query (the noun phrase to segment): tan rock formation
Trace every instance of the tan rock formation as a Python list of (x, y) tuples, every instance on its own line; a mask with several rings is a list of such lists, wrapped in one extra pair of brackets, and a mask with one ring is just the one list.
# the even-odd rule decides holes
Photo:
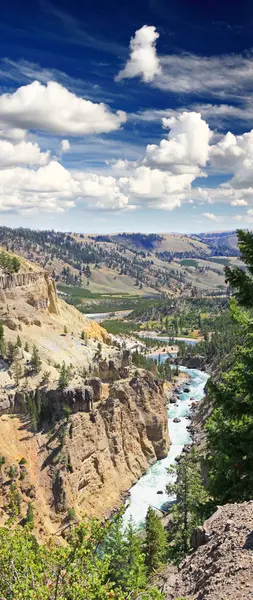
[[(38, 266), (30, 263), (22, 257), (20, 261), (21, 265), (19, 273), (9, 274), (0, 273), (0, 320), (4, 325), (6, 342), (16, 343), (18, 333), (22, 337), (23, 349), (27, 341), (30, 353), (35, 344), (38, 348), (42, 364), (42, 371), (50, 371), (50, 382), (54, 388), (59, 376), (59, 372), (55, 366), (60, 365), (65, 361), (66, 365), (72, 363), (75, 367), (75, 385), (81, 385), (81, 380), (78, 374), (82, 371), (89, 373), (89, 369), (93, 364), (98, 342), (102, 343), (101, 357), (106, 360), (116, 355), (116, 350), (109, 347), (110, 340), (106, 331), (96, 323), (90, 321), (85, 317), (74, 307), (69, 305), (58, 297), (54, 280)], [(0, 392), (3, 391), (4, 397), (6, 390), (11, 390), (11, 383), (0, 368)], [(25, 353), (23, 358), (22, 365), (23, 371), (26, 367), (26, 361), (29, 361), (29, 354)], [(84, 329), (86, 333), (86, 341), (81, 340), (81, 333)], [(39, 379), (35, 377), (31, 383), (36, 387)]]
[[(168, 423), (163, 386), (149, 373), (142, 371), (139, 376), (116, 382), (111, 387), (108, 397), (92, 404), (93, 389), (89, 386), (79, 389), (68, 388), (62, 392), (58, 390), (48, 392), (48, 398), (55, 410), (55, 417), (62, 418), (61, 407), (69, 406), (72, 412), (67, 421), (58, 421), (51, 434), (41, 431), (35, 434), (30, 432), (29, 421), (20, 420), (18, 415), (1, 414), (0, 419), (0, 454), (6, 456), (6, 474), (11, 463), (19, 470), (18, 462), (23, 456), (26, 460), (26, 477), (23, 483), (24, 488), (22, 510), (25, 515), (29, 497), (27, 489), (33, 485), (36, 532), (39, 537), (57, 532), (65, 518), (67, 509), (73, 507), (79, 517), (88, 516), (104, 517), (109, 515), (112, 510), (122, 502), (122, 496), (147, 469), (151, 465), (167, 455), (169, 446)], [(2, 403), (2, 413), (9, 413), (10, 407)], [(0, 507), (6, 503), (6, 498), (0, 495)], [(0, 513), (0, 521), (6, 520), (5, 513)], [(59, 435), (64, 430), (64, 437)], [(20, 487), (19, 478), (16, 483)], [(16, 406), (16, 413), (20, 408)]]
[(105, 401), (96, 405), (96, 410), (92, 414), (78, 413), (71, 416), (70, 421), (70, 428), (71, 434), (66, 441), (65, 452), (68, 457), (65, 464), (71, 464), (72, 472), (65, 468), (62, 472), (66, 503), (65, 507), (74, 506), (80, 515), (85, 513), (89, 515), (103, 516), (119, 504), (121, 494), (127, 491), (136, 480), (157, 460), (167, 456), (169, 446), (168, 421), (164, 395), (162, 385), (149, 373), (143, 372), (139, 377), (118, 381), (112, 385), (109, 396)]

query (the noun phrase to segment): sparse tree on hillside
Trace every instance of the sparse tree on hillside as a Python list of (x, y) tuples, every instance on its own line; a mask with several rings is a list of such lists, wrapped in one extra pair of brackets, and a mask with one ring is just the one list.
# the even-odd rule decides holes
[(18, 349), (16, 345), (9, 341), (7, 345), (7, 356), (8, 360), (12, 363), (16, 358), (18, 354)]
[(42, 374), (42, 378), (40, 384), (42, 386), (47, 386), (49, 383), (51, 374), (50, 371), (46, 371)]
[(28, 504), (26, 516), (25, 520), (25, 524), (32, 530), (34, 527), (34, 510), (33, 506), (31, 502), (28, 503)]
[(85, 331), (83, 329), (81, 333), (81, 339), (86, 342), (87, 342), (87, 335)]
[(19, 334), (17, 337), (17, 340), (16, 344), (20, 349), (22, 346), (22, 342)]
[(58, 383), (58, 387), (61, 389), (63, 389), (68, 386), (73, 376), (73, 369), (72, 365), (66, 365), (65, 362), (64, 360), (60, 368), (60, 371)]
[(4, 327), (1, 321), (0, 323), (0, 355), (2, 356), (4, 355), (6, 350), (5, 347), (4, 331)]
[(13, 374), (16, 386), (20, 385), (19, 384), (19, 382), (23, 375), (23, 371), (22, 366), (20, 362), (16, 360), (14, 363), (13, 368)]
[(38, 348), (34, 345), (33, 348), (31, 359), (31, 367), (35, 374), (38, 374), (41, 370), (42, 362), (40, 357)]

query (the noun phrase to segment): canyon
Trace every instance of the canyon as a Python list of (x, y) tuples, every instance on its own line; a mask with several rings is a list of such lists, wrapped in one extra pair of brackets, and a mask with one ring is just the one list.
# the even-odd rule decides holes
[[(94, 516), (101, 518), (108, 517), (115, 508), (121, 505), (127, 491), (150, 466), (167, 455), (170, 444), (165, 394), (161, 383), (149, 372), (132, 366), (130, 353), (117, 345), (104, 329), (58, 298), (54, 282), (46, 272), (22, 258), (20, 273), (0, 275), (0, 319), (4, 326), (5, 345), (15, 344), (18, 335), (22, 341), (13, 364), (7, 359), (1, 359), (0, 380), (0, 452), (5, 461), (1, 479), (1, 525), (9, 519), (5, 507), (9, 501), (11, 481), (8, 474), (11, 468), (15, 472), (14, 482), (21, 497), (21, 515), (25, 515), (28, 503), (32, 501), (35, 515), (35, 532), (39, 540), (54, 535), (63, 528), (70, 510), (77, 519)], [(63, 362), (71, 367), (71, 380), (63, 389), (59, 387), (59, 367)], [(29, 371), (33, 345), (36, 345), (41, 361), (39, 373)], [(31, 402), (39, 423), (35, 431), (31, 417)], [(23, 373), (15, 382), (15, 370), (17, 363)]]

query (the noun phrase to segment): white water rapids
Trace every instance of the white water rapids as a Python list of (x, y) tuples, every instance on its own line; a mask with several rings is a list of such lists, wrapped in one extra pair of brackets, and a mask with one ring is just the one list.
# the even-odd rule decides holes
[[(148, 469), (148, 470), (130, 490), (130, 497), (128, 500), (129, 505), (125, 513), (124, 518), (126, 524), (131, 517), (136, 526), (140, 527), (144, 524), (145, 518), (149, 505), (160, 508), (167, 502), (173, 499), (166, 494), (166, 486), (170, 477), (167, 472), (168, 467), (175, 463), (175, 458), (181, 454), (184, 445), (190, 441), (190, 435), (186, 428), (190, 421), (186, 418), (189, 412), (192, 403), (201, 400), (204, 395), (204, 388), (208, 378), (208, 374), (197, 369), (189, 369), (181, 366), (181, 370), (188, 373), (191, 379), (184, 384), (191, 390), (187, 393), (183, 392), (179, 395), (179, 399), (176, 407), (173, 403), (168, 406), (168, 413), (169, 433), (171, 441), (170, 449), (166, 458), (159, 461)], [(173, 419), (178, 416), (182, 421), (174, 424)], [(157, 494), (158, 491), (163, 491), (163, 494)], [(164, 361), (167, 355), (162, 357)]]

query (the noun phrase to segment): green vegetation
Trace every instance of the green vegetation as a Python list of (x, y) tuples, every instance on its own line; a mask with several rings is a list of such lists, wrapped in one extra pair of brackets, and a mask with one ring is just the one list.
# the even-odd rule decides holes
[(71, 365), (66, 365), (64, 360), (60, 368), (60, 371), (58, 383), (58, 388), (63, 389), (67, 387), (73, 377), (73, 366)]
[(167, 485), (167, 494), (172, 494), (176, 496), (176, 504), (174, 504), (171, 511), (172, 517), (169, 527), (169, 538), (170, 542), (168, 551), (170, 559), (178, 563), (190, 549), (190, 540), (193, 530), (202, 523), (207, 511), (207, 504), (208, 496), (202, 484), (200, 470), (199, 460), (194, 451), (190, 454), (187, 454), (182, 457), (179, 463), (169, 469), (169, 473), (177, 477), (174, 482)]
[(244, 271), (237, 268), (226, 268), (226, 276), (229, 283), (234, 289), (236, 300), (231, 301), (231, 313), (242, 333), (243, 343), (238, 343), (230, 367), (221, 377), (219, 382), (212, 381), (209, 385), (209, 394), (212, 400), (214, 408), (212, 416), (207, 425), (207, 429), (209, 453), (209, 489), (216, 501), (220, 503), (248, 500), (252, 498), (253, 480), (253, 447), (252, 443), (253, 429), (253, 356), (252, 338), (253, 334), (253, 317), (252, 313), (253, 301), (253, 233), (238, 230), (238, 238), (243, 262), (247, 265), (248, 270)]
[(183, 266), (193, 267), (197, 268), (198, 266), (198, 261), (193, 259), (188, 258), (186, 259), (180, 260), (180, 264)]
[(120, 334), (125, 335), (130, 335), (135, 332), (138, 332), (140, 329), (140, 325), (135, 323), (124, 321), (122, 320), (112, 319), (110, 320), (106, 320), (101, 323), (101, 326), (105, 328), (108, 332), (114, 335)]
[(127, 321), (142, 323), (142, 327), (146, 330), (155, 330), (160, 332), (160, 335), (171, 336), (171, 338), (180, 336), (185, 337), (196, 337), (196, 334), (205, 335), (206, 332), (211, 331), (216, 318), (223, 313), (228, 304), (228, 299), (210, 298), (182, 298), (177, 300), (169, 298), (158, 301), (150, 301), (149, 305), (143, 308), (141, 307), (130, 314)]
[(89, 314), (123, 311), (128, 310), (134, 310), (138, 307), (145, 309), (145, 307), (150, 306), (155, 300), (151, 298), (145, 298), (128, 294), (112, 294), (108, 293), (104, 294), (90, 292), (90, 291), (81, 287), (71, 286), (65, 286), (58, 283), (57, 288), (60, 292), (64, 292), (64, 300), (70, 304), (75, 306), (81, 312)]
[(11, 255), (4, 251), (0, 251), (0, 267), (3, 271), (6, 274), (10, 274), (17, 273), (20, 269), (20, 263), (19, 259), (15, 256), (9, 256)]
[(161, 521), (152, 507), (149, 507), (147, 513), (145, 523), (145, 535), (144, 548), (146, 559), (146, 564), (149, 572), (157, 571), (160, 566), (165, 563), (166, 554), (167, 550), (167, 537)]
[[(233, 352), (235, 351), (237, 344), (243, 341), (243, 332), (233, 318), (230, 310), (224, 310), (224, 312), (205, 322), (204, 328), (202, 329), (204, 339), (197, 344), (190, 346), (183, 342), (177, 342), (179, 349), (179, 356), (182, 361), (191, 357), (198, 355), (202, 356), (208, 364), (217, 361), (224, 361), (225, 365), (233, 360)], [(222, 363), (220, 362), (219, 365), (220, 371), (222, 368)]]
[(132, 354), (132, 362), (136, 367), (145, 369), (150, 371), (154, 373), (156, 370), (156, 365), (152, 358), (149, 358), (136, 350)]
[(217, 263), (225, 266), (229, 264), (229, 260), (228, 258), (224, 258), (210, 257), (208, 260), (212, 262), (216, 262)]
[(33, 506), (31, 502), (28, 503), (26, 518), (25, 519), (25, 524), (32, 530), (34, 527), (34, 511)]
[(145, 600), (163, 600), (163, 595), (153, 587), (149, 587), (147, 570), (145, 564), (146, 555), (142, 548), (141, 542), (131, 524), (124, 533), (120, 516), (101, 526), (100, 522), (94, 520), (69, 529), (68, 543), (66, 547), (39, 545), (30, 531), (33, 525), (33, 513), (31, 503), (28, 507), (25, 527), (14, 530), (4, 528), (0, 528), (0, 569), (1, 573), (0, 584), (0, 596), (6, 600), (17, 598), (24, 600), (123, 600), (141, 598)]
[(40, 357), (38, 348), (34, 345), (33, 347), (31, 359), (30, 363), (31, 365), (32, 371), (36, 374), (38, 374), (41, 370), (42, 362)]
[(0, 323), (0, 355), (2, 356), (4, 355), (6, 351), (5, 344), (4, 331), (4, 327), (1, 321)]

